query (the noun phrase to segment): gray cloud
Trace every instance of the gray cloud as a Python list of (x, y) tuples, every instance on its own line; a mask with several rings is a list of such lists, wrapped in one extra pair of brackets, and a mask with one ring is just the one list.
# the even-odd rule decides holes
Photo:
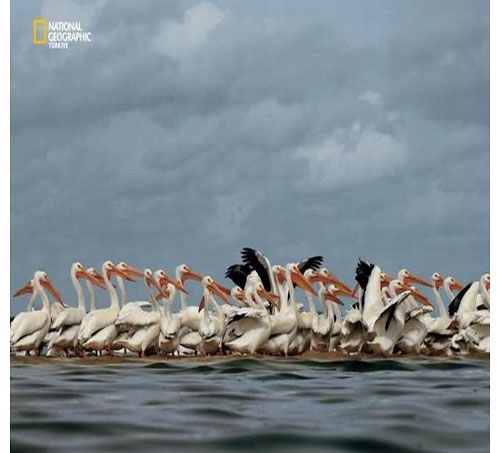
[[(104, 259), (127, 260), (136, 266), (164, 267), (170, 272), (182, 261), (221, 280), (225, 266), (238, 260), (240, 247), (250, 245), (264, 250), (273, 260), (286, 262), (313, 253), (323, 253), (329, 266), (349, 281), (358, 256), (375, 261), (392, 273), (404, 266), (429, 276), (435, 269), (468, 281), (489, 268), (489, 9), (488, 2), (379, 2), (353, 6), (350, 2), (251, 2), (149, 2), (18, 2), (12, 5), (11, 44), (11, 169), (11, 286), (17, 289), (39, 267), (46, 269), (70, 301), (74, 296), (68, 276), (71, 262), (78, 259), (88, 265), (99, 265)], [(42, 16), (51, 19), (80, 20), (93, 34), (93, 43), (61, 51), (38, 48), (31, 43), (31, 19)], [(143, 298), (142, 285), (136, 285), (130, 295)]]

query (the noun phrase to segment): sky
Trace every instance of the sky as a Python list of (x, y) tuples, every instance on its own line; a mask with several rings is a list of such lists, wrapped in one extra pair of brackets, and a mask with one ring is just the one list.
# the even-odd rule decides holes
[[(77, 300), (69, 275), (72, 261), (99, 268), (104, 260), (126, 261), (137, 267), (164, 268), (170, 275), (181, 262), (222, 281), (226, 266), (238, 262), (241, 248), (249, 245), (262, 251), (275, 263), (285, 263), (321, 253), (328, 268), (351, 284), (359, 256), (394, 274), (403, 267), (429, 279), (434, 270), (468, 283), (489, 269), (489, 9), (488, 1), (283, 1), (60, 1), (11, 2), (11, 290), (24, 285), (38, 268), (46, 271), (67, 302)], [(80, 21), (84, 29), (92, 33), (92, 43), (73, 44), (68, 50), (55, 50), (32, 44), (32, 20), (37, 19)], [(130, 299), (145, 299), (144, 285), (129, 284)], [(199, 303), (199, 285), (191, 284), (190, 303)], [(25, 299), (10, 303), (13, 312), (25, 309)], [(110, 299), (100, 290), (97, 304), (104, 307)]]

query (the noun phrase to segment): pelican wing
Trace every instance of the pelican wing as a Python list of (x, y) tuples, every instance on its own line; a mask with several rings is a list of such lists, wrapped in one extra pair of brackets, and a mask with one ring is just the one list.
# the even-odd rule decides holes
[(225, 278), (231, 279), (235, 285), (239, 286), (240, 288), (244, 289), (248, 275), (252, 272), (252, 268), (246, 264), (235, 264), (228, 267), (225, 274)]
[(45, 327), (46, 324), (50, 322), (49, 316), (46, 312), (42, 311), (35, 311), (31, 312), (24, 312), (19, 314), (19, 315), (23, 314), (22, 318), (19, 322), (15, 324), (15, 330), (13, 330), (11, 325), (10, 336), (11, 344), (18, 342), (21, 338), (36, 332)]
[(249, 266), (258, 273), (264, 287), (268, 291), (272, 290), (270, 279), (269, 280), (268, 262), (267, 258), (259, 251), (251, 248), (246, 247), (241, 251), (241, 256), (244, 264)]
[(309, 269), (316, 270), (322, 265), (323, 261), (323, 256), (313, 256), (302, 260), (297, 263), (297, 266), (301, 273), (303, 273)]
[(115, 322), (116, 325), (122, 325), (143, 326), (158, 323), (160, 317), (158, 312), (148, 312), (141, 310), (128, 310), (125, 314), (121, 312)]
[(51, 325), (51, 329), (57, 330), (62, 327), (66, 327), (78, 324), (80, 324), (85, 316), (85, 311), (74, 307), (68, 307), (61, 311)]

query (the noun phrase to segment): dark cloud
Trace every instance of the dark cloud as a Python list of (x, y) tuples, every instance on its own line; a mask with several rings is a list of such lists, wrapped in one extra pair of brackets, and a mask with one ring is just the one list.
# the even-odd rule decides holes
[[(170, 273), (181, 261), (221, 279), (226, 265), (238, 260), (241, 246), (254, 245), (282, 263), (313, 253), (323, 253), (332, 269), (350, 281), (358, 256), (373, 260), (392, 273), (405, 266), (427, 276), (436, 269), (468, 281), (489, 268), (489, 7), (487, 2), (381, 2), (346, 3), (314, 2), (166, 2), (153, 0), (145, 2), (18, 2), (12, 5), (11, 44), (11, 169), (12, 289), (24, 283), (38, 266), (47, 270), (70, 300), (73, 295), (68, 275), (71, 262), (78, 259), (88, 265), (99, 265), (104, 259), (127, 260), (136, 266), (165, 267)], [(31, 19), (38, 18), (80, 20), (93, 34), (93, 43), (59, 51), (35, 47), (31, 41)], [(130, 295), (143, 298), (141, 284)]]

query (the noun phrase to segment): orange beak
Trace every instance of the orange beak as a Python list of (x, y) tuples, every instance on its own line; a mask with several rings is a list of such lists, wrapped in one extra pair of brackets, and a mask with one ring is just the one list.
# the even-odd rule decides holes
[(427, 299), (425, 295), (418, 290), (406, 286), (405, 290), (409, 290), (414, 298), (418, 301), (422, 303), (424, 305), (434, 308), (433, 304)]
[(424, 286), (432, 288), (433, 286), (432, 284), (423, 279), (412, 274), (410, 274), (410, 276), (405, 279), (404, 283), (408, 285), (408, 282), (412, 282)]
[(343, 305), (343, 302), (335, 295), (337, 294), (327, 291), (325, 294), (325, 300), (329, 301), (334, 302), (340, 305)]
[(205, 306), (205, 298), (203, 295), (202, 298), (201, 298), (198, 310), (199, 313)]
[(184, 287), (185, 280), (186, 281), (190, 279), (198, 281), (201, 281), (203, 278), (204, 277), (200, 274), (194, 271), (190, 268), (188, 268), (188, 271), (182, 274), (181, 279), (181, 283)]
[(217, 282), (214, 282), (215, 286), (216, 284), (218, 288), (227, 295), (230, 296), (231, 292), (232, 291), (228, 288), (224, 286)]
[(208, 283), (207, 286), (210, 291), (214, 294), (220, 297), (225, 302), (229, 305), (231, 305), (231, 303), (227, 293), (224, 291), (220, 289), (218, 284), (214, 282), (215, 283)]
[(32, 294), (33, 292), (33, 286), (31, 282), (31, 281), (24, 286), (18, 290), (13, 294), (13, 297), (17, 297), (22, 295), (25, 294)]
[(56, 301), (63, 305), (64, 305), (60, 292), (57, 290), (55, 288), (50, 281), (46, 278), (41, 280), (40, 281), (41, 285), (44, 287), (52, 294)]
[(108, 272), (108, 276), (111, 275), (115, 275), (123, 278), (129, 281), (135, 282), (135, 280), (133, 278), (129, 277), (129, 275), (118, 268), (119, 267), (113, 266)]
[(279, 310), (280, 308), (279, 303), (278, 305), (279, 297), (275, 293), (269, 292), (264, 289), (259, 289), (258, 291), (257, 289), (257, 294), (261, 297), (266, 299), (267, 300), (274, 306)]
[(75, 275), (78, 278), (83, 278), (87, 280), (97, 286), (103, 289), (106, 289), (102, 279), (102, 281), (98, 279), (88, 272), (87, 270), (83, 269), (84, 270), (77, 271)]
[(439, 279), (435, 281), (435, 287), (438, 292), (439, 290), (443, 284), (444, 282), (444, 278), (440, 277), (442, 278), (439, 278)]
[[(168, 297), (167, 294), (156, 280), (155, 278), (148, 276), (146, 276), (146, 280), (148, 284), (148, 285), (153, 286), (158, 290), (160, 298), (165, 297), (165, 298)], [(155, 300), (158, 300), (156, 297)]]
[(462, 284), (455, 280), (455, 283), (453, 283), (450, 285), (450, 289), (455, 290), (461, 291), (464, 287)]
[(134, 276), (141, 277), (145, 274), (143, 272), (136, 268), (127, 264), (124, 267), (124, 272), (131, 277)]
[(292, 282), (296, 284), (302, 289), (311, 293), (317, 296), (317, 292), (311, 284), (303, 275), (299, 270), (299, 272), (292, 270), (291, 275)]
[(351, 294), (352, 298), (357, 298), (356, 295), (356, 294), (360, 287), (359, 283), (356, 283), (355, 287), (353, 289)]
[(350, 293), (352, 293), (352, 291), (341, 279), (334, 275), (328, 270), (327, 269), (325, 273), (319, 272), (310, 280), (313, 281), (320, 281), (324, 283), (325, 284), (332, 284), (336, 286), (338, 288), (342, 288), (349, 292)]
[(186, 294), (190, 294), (188, 292), (183, 285), (183, 284), (174, 279), (166, 274), (160, 279), (160, 283), (163, 285), (170, 283), (180, 291)]

